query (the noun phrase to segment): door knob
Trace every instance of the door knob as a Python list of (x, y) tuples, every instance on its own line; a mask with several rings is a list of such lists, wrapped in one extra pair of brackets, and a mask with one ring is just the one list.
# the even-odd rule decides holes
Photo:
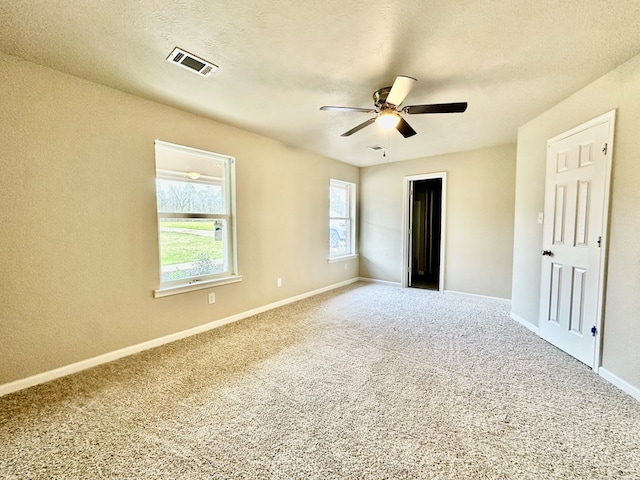
[(553, 256), (553, 254), (550, 250), (544, 250), (541, 252), (543, 256), (551, 256), (549, 257)]

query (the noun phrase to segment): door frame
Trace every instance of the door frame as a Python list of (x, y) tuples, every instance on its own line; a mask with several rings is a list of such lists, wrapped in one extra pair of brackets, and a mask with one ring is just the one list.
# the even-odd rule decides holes
[[(610, 198), (614, 147), (614, 138), (616, 110), (614, 109), (579, 125), (548, 140), (547, 145), (547, 151), (551, 144), (564, 139), (589, 128), (608, 122), (609, 128), (607, 139), (607, 152), (605, 160), (604, 198), (602, 224), (601, 251), (599, 264), (600, 272), (598, 283), (598, 302), (596, 310), (596, 326), (597, 332), (592, 369), (597, 374), (601, 365), (601, 359), (603, 339), (603, 331), (606, 281), (607, 277), (607, 267), (609, 239)], [(542, 279), (540, 279), (540, 289), (542, 293)], [(545, 186), (546, 184), (546, 172), (545, 174)], [(549, 192), (545, 192), (545, 197)]]
[(420, 174), (403, 177), (403, 201), (402, 234), (402, 287), (409, 287), (410, 262), (411, 222), (411, 188), (414, 182), (423, 180), (440, 179), (442, 183), (441, 200), (441, 222), (439, 276), (438, 292), (442, 293), (444, 291), (445, 267), (446, 210), (446, 186), (447, 172), (437, 172), (433, 173)]

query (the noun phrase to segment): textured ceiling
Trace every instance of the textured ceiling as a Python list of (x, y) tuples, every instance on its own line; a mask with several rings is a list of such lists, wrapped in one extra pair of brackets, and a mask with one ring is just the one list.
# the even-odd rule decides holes
[[(636, 0), (458, 0), (363, 1), (255, 0), (246, 1), (176, 0), (135, 0), (125, 1), (67, 0), (58, 3), (47, 0), (9, 1), (0, 2), (0, 49), (4, 52), (111, 87), (189, 111), (279, 140), (283, 143), (360, 166), (416, 158), (516, 141), (517, 128), (559, 101), (640, 52), (640, 2)], [(404, 116), (418, 134), (405, 140), (397, 131), (383, 132), (373, 125), (347, 138), (339, 135), (367, 119), (371, 114), (319, 111), (321, 105), (372, 107), (372, 91), (391, 84), (399, 73), (419, 79), (405, 103), (412, 104), (468, 101), (468, 111), (461, 114)], [(221, 67), (208, 80), (164, 61), (176, 45)], [(365, 147), (376, 143), (388, 147), (387, 158)]]

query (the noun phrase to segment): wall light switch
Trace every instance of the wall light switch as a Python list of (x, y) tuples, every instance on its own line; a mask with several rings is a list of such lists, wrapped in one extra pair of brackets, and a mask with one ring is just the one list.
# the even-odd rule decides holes
[(345, 263), (344, 267), (346, 271), (348, 268), (348, 263)]
[(538, 224), (543, 224), (544, 220), (544, 213), (542, 212), (538, 212)]
[(211, 304), (215, 303), (215, 294), (216, 293), (212, 292), (208, 294), (208, 303)]
[(282, 285), (282, 278), (278, 277), (280, 278), (277, 278), (277, 287), (281, 287)]

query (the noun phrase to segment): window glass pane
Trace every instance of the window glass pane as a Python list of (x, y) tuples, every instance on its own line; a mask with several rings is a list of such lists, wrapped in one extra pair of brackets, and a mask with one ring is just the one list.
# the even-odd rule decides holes
[(160, 288), (156, 293), (176, 289), (176, 293), (181, 293), (183, 287), (198, 281), (213, 281), (229, 279), (237, 275), (237, 262), (235, 248), (234, 188), (235, 184), (235, 160), (230, 157), (203, 150), (155, 140), (156, 166), (156, 192), (158, 216), (158, 235), (160, 255)]
[(348, 185), (331, 183), (330, 188), (330, 217), (349, 217), (349, 204)]
[(331, 178), (329, 188), (329, 257), (333, 258), (355, 254), (356, 249), (355, 244), (355, 211), (356, 203), (355, 192), (356, 184), (334, 179)]
[(223, 185), (216, 185), (186, 181), (159, 178), (156, 181), (158, 209), (159, 212), (224, 214), (225, 213)]
[(229, 270), (226, 252), (223, 246), (227, 238), (227, 225), (226, 220), (196, 219), (167, 219), (159, 218), (159, 225), (161, 264), (161, 282), (167, 282), (221, 273)]
[(348, 220), (338, 220), (334, 219), (330, 221), (329, 232), (330, 256), (337, 256), (350, 253), (349, 222)]

